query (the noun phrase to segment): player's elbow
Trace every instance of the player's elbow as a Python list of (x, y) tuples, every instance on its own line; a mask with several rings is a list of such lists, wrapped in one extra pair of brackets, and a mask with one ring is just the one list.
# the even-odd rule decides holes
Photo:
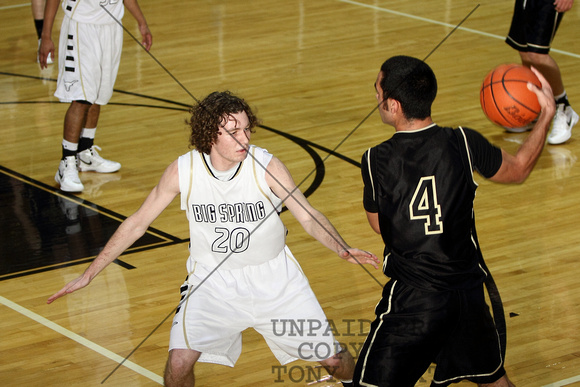
[(512, 168), (513, 170), (513, 179), (512, 183), (519, 184), (525, 182), (531, 173), (533, 169), (535, 163), (523, 162), (516, 164), (516, 168)]
[(521, 184), (528, 178), (534, 166), (535, 162), (531, 162), (513, 157), (505, 158), (501, 166), (495, 175), (490, 178), (491, 181), (508, 184)]
[(370, 212), (366, 211), (367, 218), (368, 222), (371, 227), (377, 234), (381, 234), (378, 213)]
[(516, 184), (521, 184), (525, 182), (529, 176), (530, 174), (530, 172), (526, 172), (528, 173), (522, 173), (515, 177), (513, 182), (511, 183)]
[(135, 214), (133, 214), (124, 221), (119, 228), (131, 238), (137, 239), (144, 235), (148, 228), (148, 224), (144, 222)]
[(527, 180), (529, 175), (525, 175), (527, 176), (519, 176), (512, 181), (511, 180), (511, 184), (522, 184)]
[(492, 177), (488, 180), (498, 183), (507, 184), (522, 184), (526, 180), (530, 173), (525, 173), (518, 171), (512, 171), (508, 173), (497, 173)]

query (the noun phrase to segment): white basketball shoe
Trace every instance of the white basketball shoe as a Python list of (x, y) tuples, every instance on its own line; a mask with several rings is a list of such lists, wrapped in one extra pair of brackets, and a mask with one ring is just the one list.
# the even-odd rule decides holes
[(102, 158), (97, 151), (102, 149), (94, 144), (92, 147), (81, 152), (77, 153), (77, 162), (78, 170), (82, 172), (91, 171), (102, 173), (110, 173), (118, 171), (121, 167), (120, 163)]
[(83, 192), (84, 187), (79, 177), (77, 168), (76, 157), (74, 156), (68, 156), (64, 158), (66, 159), (60, 161), (59, 167), (57, 172), (55, 176), (55, 181), (60, 184), (60, 190), (67, 192)]
[(571, 106), (566, 106), (563, 104), (558, 104), (556, 113), (553, 120), (552, 130), (548, 137), (548, 143), (553, 145), (558, 144), (562, 144), (570, 139), (572, 127), (579, 121), (579, 115), (573, 110)]

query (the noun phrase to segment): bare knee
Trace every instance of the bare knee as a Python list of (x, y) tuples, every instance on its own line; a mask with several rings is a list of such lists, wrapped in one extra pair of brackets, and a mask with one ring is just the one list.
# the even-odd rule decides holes
[(527, 66), (533, 66), (537, 68), (547, 68), (558, 67), (556, 62), (551, 56), (547, 54), (543, 54), (532, 52), (520, 52), (520, 56), (523, 64)]
[(193, 368), (201, 353), (196, 351), (184, 349), (172, 349), (169, 353), (164, 376), (164, 382), (165, 386), (173, 387), (182, 386), (192, 387), (195, 383)]
[(351, 380), (353, 376), (354, 370), (355, 365), (354, 360), (348, 349), (342, 349), (342, 351), (331, 357), (319, 363), (333, 376), (338, 379), (345, 380)]

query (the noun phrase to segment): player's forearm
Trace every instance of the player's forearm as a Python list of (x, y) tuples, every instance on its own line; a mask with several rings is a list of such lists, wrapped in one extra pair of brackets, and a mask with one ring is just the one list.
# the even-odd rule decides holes
[(307, 221), (305, 225), (303, 225), (306, 231), (326, 247), (338, 254), (343, 251), (349, 248), (348, 244), (345, 242), (336, 229), (322, 213), (316, 211), (311, 213), (311, 219)]
[(135, 19), (139, 25), (140, 26), (147, 26), (147, 22), (143, 13), (137, 1), (135, 0), (124, 0), (124, 4), (126, 8), (131, 14)]
[(153, 38), (148, 26), (147, 22), (136, 0), (126, 0), (124, 3), (126, 7), (135, 19), (137, 21), (142, 38), (142, 42), (141, 43), (146, 50), (149, 51), (151, 47), (153, 42)]
[(42, 39), (51, 39), (52, 32), (55, 18), (58, 10), (59, 4), (59, 0), (47, 0), (44, 11), (44, 17), (43, 28), (41, 36)]
[(529, 175), (533, 169), (543, 149), (550, 126), (554, 115), (550, 107), (546, 110), (542, 110), (534, 127), (517, 152), (515, 156), (520, 166), (521, 174), (521, 181), (524, 181)]
[(133, 218), (129, 217), (118, 228), (102, 250), (84, 273), (90, 280), (94, 279), (97, 275), (119, 256), (145, 233), (146, 229), (136, 224)]

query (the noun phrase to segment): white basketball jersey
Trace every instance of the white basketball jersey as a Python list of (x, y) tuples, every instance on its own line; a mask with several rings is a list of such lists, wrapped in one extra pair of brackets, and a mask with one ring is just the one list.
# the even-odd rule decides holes
[(221, 181), (214, 177), (205, 161), (203, 154), (195, 150), (179, 157), (178, 162), (181, 197), (181, 208), (186, 211), (190, 229), (190, 254), (187, 264), (188, 274), (194, 270), (196, 261), (210, 268), (218, 267), (229, 270), (236, 269), (249, 265), (258, 265), (276, 257), (283, 250), (285, 243), (286, 229), (279, 216), (282, 201), (273, 194), (265, 179), (265, 170), (272, 157), (266, 150), (255, 146), (251, 146), (247, 157), (241, 164), (235, 175), (228, 181)]
[(122, 19), (124, 14), (124, 5), (123, 0), (62, 0), (62, 7), (66, 15), (77, 22), (93, 24), (113, 24)]

